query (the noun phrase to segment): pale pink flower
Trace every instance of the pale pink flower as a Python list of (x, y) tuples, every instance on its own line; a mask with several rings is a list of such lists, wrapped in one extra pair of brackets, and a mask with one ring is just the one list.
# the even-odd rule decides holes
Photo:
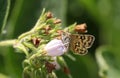
[(52, 56), (59, 56), (64, 54), (67, 50), (65, 46), (64, 47), (65, 43), (64, 45), (63, 42), (61, 40), (55, 39), (53, 40), (52, 40), (47, 44), (46, 44), (45, 48), (44, 48), (47, 53), (47, 55)]

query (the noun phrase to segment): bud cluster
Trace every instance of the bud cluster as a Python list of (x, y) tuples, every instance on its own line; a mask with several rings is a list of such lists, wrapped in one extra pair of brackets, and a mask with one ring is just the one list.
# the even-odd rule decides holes
[[(45, 13), (44, 9), (43, 11), (35, 26), (29, 31), (20, 35), (16, 41), (15, 45), (14, 43), (14, 48), (20, 50), (26, 54), (26, 58), (23, 63), (24, 70), (23, 73), (23, 78), (26, 78), (26, 76), (31, 76), (35, 75), (35, 77), (44, 78), (48, 77), (48, 78), (52, 76), (52, 78), (56, 78), (55, 74), (53, 70), (62, 68), (64, 72), (68, 75), (70, 75), (70, 72), (67, 66), (67, 65), (61, 55), (65, 54), (66, 53), (68, 48), (65, 47), (66, 43), (65, 45), (62, 40), (62, 36), (63, 32), (72, 33), (72, 32), (85, 33), (87, 32), (86, 28), (86, 24), (84, 24), (78, 25), (74, 24), (66, 28), (62, 29), (60, 25), (61, 25), (61, 21), (60, 19), (56, 19), (51, 12), (49, 12)], [(42, 75), (43, 73), (44, 75), (44, 76)]]

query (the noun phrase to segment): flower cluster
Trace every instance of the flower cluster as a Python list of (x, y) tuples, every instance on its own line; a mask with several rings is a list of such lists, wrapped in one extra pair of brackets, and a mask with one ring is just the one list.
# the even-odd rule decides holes
[(27, 77), (38, 78), (56, 78), (56, 76), (53, 70), (62, 68), (65, 73), (70, 77), (70, 72), (68, 68), (66, 63), (61, 55), (65, 54), (66, 53), (68, 49), (67, 45), (69, 45), (69, 42), (64, 42), (62, 39), (65, 37), (62, 37), (64, 32), (70, 33), (74, 33), (74, 31), (78, 32), (79, 33), (83, 33), (87, 32), (86, 28), (86, 24), (78, 25), (76, 27), (76, 23), (66, 28), (62, 29), (60, 25), (61, 25), (61, 20), (59, 19), (54, 18), (52, 13), (50, 12), (45, 13), (44, 9), (43, 11), (35, 26), (29, 31), (19, 36), (14, 45), (14, 49), (15, 48), (19, 50), (20, 50), (26, 54), (26, 58), (23, 62), (23, 67), (24, 69), (23, 74), (23, 78), (29, 78)]

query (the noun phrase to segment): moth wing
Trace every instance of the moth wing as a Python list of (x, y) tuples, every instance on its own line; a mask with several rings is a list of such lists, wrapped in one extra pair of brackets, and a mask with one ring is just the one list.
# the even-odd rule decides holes
[(85, 38), (83, 40), (83, 45), (87, 48), (89, 48), (93, 45), (95, 38), (93, 35), (84, 35)]
[(73, 34), (69, 37), (71, 37), (70, 44), (70, 49), (76, 54), (84, 55), (88, 53), (88, 50), (87, 49), (91, 47), (93, 43), (95, 38), (94, 37), (93, 35), (79, 34)]

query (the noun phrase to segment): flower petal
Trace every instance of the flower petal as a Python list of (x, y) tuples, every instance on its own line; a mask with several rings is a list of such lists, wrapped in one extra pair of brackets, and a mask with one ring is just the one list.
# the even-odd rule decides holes
[(64, 45), (61, 40), (55, 39), (51, 41), (45, 46), (45, 50), (49, 56), (59, 56), (65, 54), (63, 53), (67, 51)]

